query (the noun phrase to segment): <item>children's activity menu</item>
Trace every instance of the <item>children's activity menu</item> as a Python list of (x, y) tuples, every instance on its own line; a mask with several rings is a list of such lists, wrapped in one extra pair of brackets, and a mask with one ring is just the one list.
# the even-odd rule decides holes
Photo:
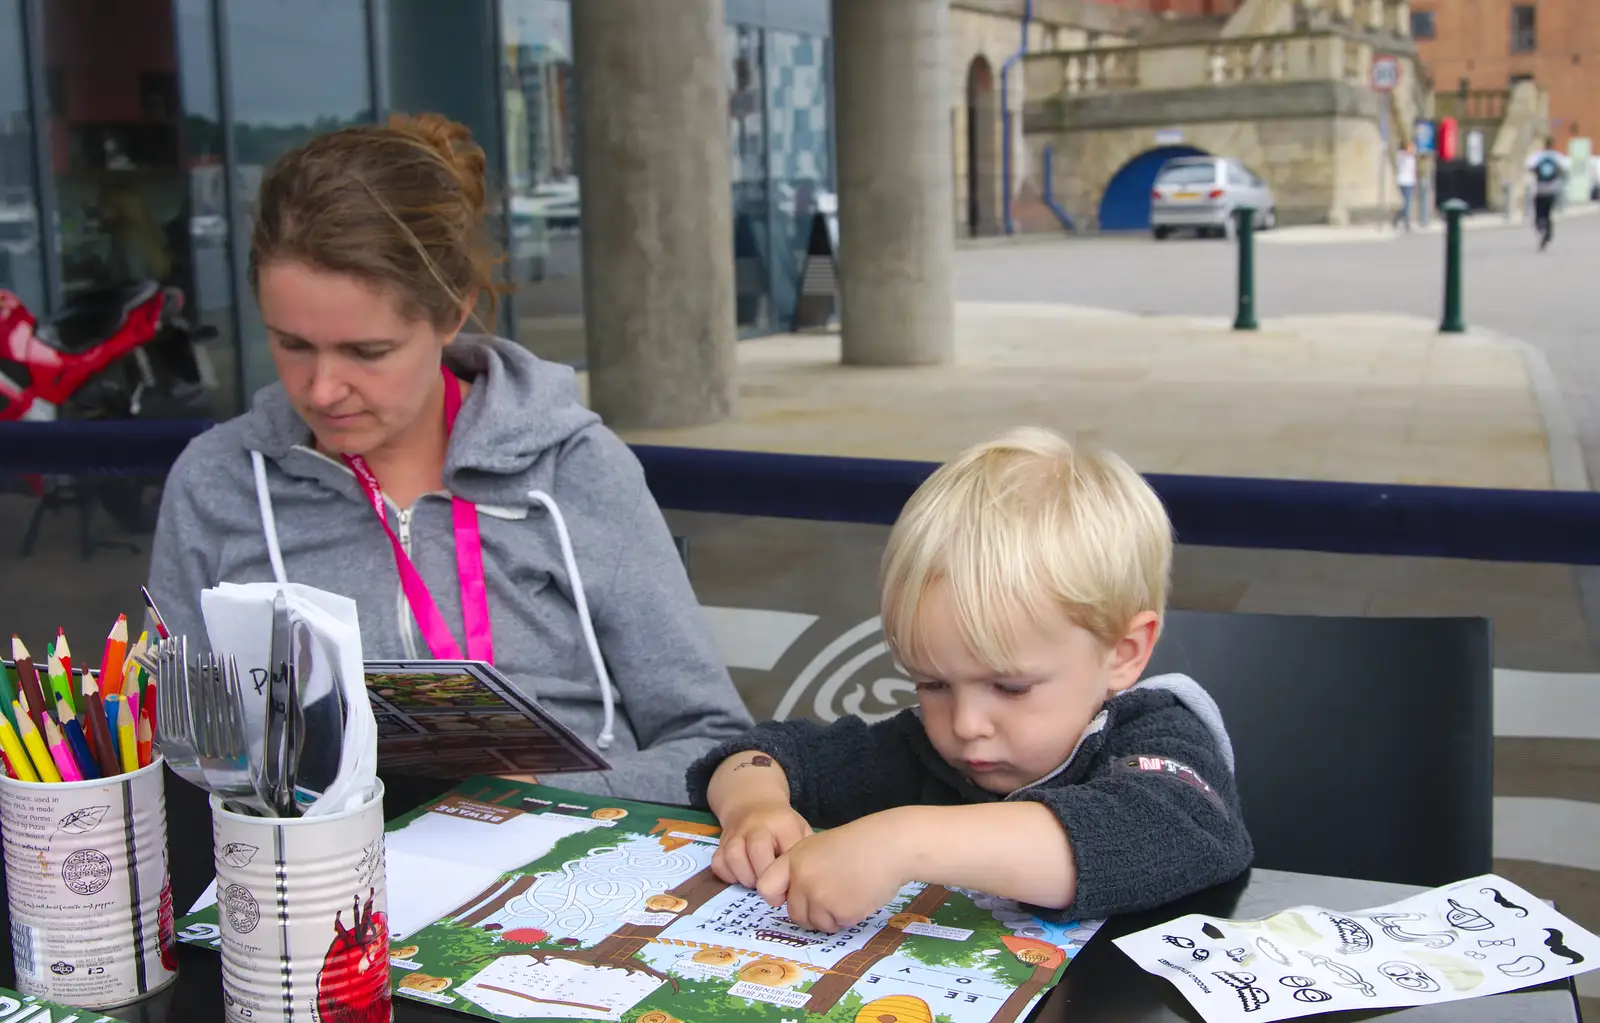
[(53, 1020), (74, 1021), (78, 1023), (123, 1023), (122, 1020), (90, 1010), (77, 1009), (40, 999), (8, 989), (0, 988), (0, 1023)]
[[(834, 934), (803, 929), (752, 891), (717, 879), (709, 867), (721, 830), (710, 814), (478, 776), (388, 826), (386, 839), (393, 994), (493, 1020), (570, 1019), (662, 1023), (723, 1017), (769, 1022), (891, 1020), (903, 1023), (1009, 1023), (1024, 1019), (1099, 927), (1101, 922), (1046, 923), (1008, 900), (935, 885), (913, 884), (862, 924)], [(179, 939), (216, 948), (215, 905), (179, 921)]]
[(526, 696), (489, 664), (473, 661), (367, 661), (364, 665), (366, 683), (379, 733), (379, 771), (424, 773), (431, 777), (462, 779), (479, 774), (530, 773), (541, 775), (604, 770), (610, 766), (571, 730)]
[(1515, 884), (1491, 874), (1435, 889), (1386, 906), (1349, 913), (1302, 905), (1256, 920), (1227, 920), (1195, 914), (1116, 939), (1114, 943), (1148, 972), (1173, 982), (1208, 1023), (1268, 1022), (1330, 1011), (1397, 1008), (1491, 995), (1576, 975), (1600, 966), (1600, 940)]

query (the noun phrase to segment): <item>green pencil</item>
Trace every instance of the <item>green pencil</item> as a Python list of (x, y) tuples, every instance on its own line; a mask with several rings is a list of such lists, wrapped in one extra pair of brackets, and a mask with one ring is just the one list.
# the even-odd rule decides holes
[(18, 698), (19, 688), (19, 679), (14, 664), (7, 662), (4, 672), (0, 672), (0, 700), (4, 700), (0, 710), (15, 730), (18, 724), (15, 719), (15, 714), (12, 704)]

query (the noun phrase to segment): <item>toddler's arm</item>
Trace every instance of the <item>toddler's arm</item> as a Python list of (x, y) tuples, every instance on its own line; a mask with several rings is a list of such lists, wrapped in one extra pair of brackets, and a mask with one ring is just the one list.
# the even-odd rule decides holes
[[(913, 729), (919, 738), (922, 727), (914, 715), (904, 713), (869, 726), (857, 717), (847, 717), (828, 724), (804, 720), (764, 722), (737, 739), (723, 743), (689, 767), (686, 780), (691, 804), (723, 814), (717, 807), (731, 795), (757, 791), (757, 786), (781, 785), (792, 808), (817, 827), (834, 827), (882, 809), (919, 801), (923, 769), (908, 737)], [(760, 753), (773, 760), (772, 766), (736, 769), (727, 761), (744, 753)]]

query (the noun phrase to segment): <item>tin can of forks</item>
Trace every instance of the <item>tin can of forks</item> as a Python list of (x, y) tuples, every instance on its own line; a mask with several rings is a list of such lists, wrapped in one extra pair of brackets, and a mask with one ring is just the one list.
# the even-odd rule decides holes
[(177, 977), (176, 941), (168, 868), (163, 762), (159, 756), (143, 769), (106, 779), (59, 783), (28, 783), (0, 775), (0, 814), (17, 991), (27, 995), (84, 1009), (107, 1009), (135, 1002), (170, 985)]
[(218, 919), (226, 1019), (233, 1023), (306, 1023), (336, 1019), (345, 1023), (387, 1023), (392, 1017), (389, 977), (386, 868), (384, 851), (383, 786), (379, 779), (370, 799), (355, 809), (328, 816), (285, 818), (247, 816), (226, 810), (217, 796), (212, 797)]

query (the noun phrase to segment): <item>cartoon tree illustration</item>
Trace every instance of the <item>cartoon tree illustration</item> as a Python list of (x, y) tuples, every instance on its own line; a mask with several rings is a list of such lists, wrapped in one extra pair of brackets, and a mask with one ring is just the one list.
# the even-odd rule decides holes
[[(805, 1008), (808, 1013), (827, 1013), (852, 986), (881, 960), (897, 951), (905, 940), (905, 933), (899, 928), (890, 926), (877, 933), (860, 949), (847, 955), (809, 989), (810, 998)], [(901, 914), (928, 917), (951, 895), (949, 889), (938, 885), (929, 885), (906, 906)]]
[(1002, 943), (1016, 959), (1033, 967), (1030, 977), (1015, 989), (992, 1018), (991, 1023), (1011, 1023), (1019, 1019), (1033, 998), (1053, 982), (1057, 972), (1066, 961), (1066, 952), (1059, 947), (1037, 939), (1009, 935), (1002, 938)]

